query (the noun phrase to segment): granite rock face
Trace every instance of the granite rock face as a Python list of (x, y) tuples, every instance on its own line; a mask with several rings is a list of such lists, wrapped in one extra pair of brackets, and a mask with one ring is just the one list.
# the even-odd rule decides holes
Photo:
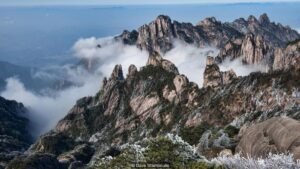
[(284, 26), (279, 23), (277, 24), (273, 22), (272, 23), (267, 15), (268, 14), (262, 14), (258, 19), (251, 15), (249, 16), (247, 20), (243, 18), (238, 19), (231, 23), (226, 23), (229, 25), (244, 34), (252, 33), (256, 36), (259, 35), (263, 37), (268, 43), (273, 45), (274, 46), (283, 47), (289, 42), (295, 40), (299, 38), (299, 35), (297, 31), (293, 30), (288, 26)]
[(233, 39), (228, 41), (224, 46), (224, 47), (221, 48), (219, 53), (216, 59), (219, 63), (226, 59), (233, 60), (242, 56), (242, 50), (241, 50), (243, 42), (244, 39), (240, 38), (236, 38), (238, 39)]
[(297, 31), (293, 30), (289, 27), (271, 22), (267, 14), (262, 14), (258, 19), (251, 15), (247, 20), (243, 18), (238, 19), (230, 23), (228, 22), (222, 23), (213, 17), (207, 18), (194, 25), (190, 23), (180, 23), (176, 21), (172, 21), (168, 16), (160, 15), (155, 20), (148, 24), (145, 24), (136, 31), (135, 30), (131, 32), (126, 31), (115, 39), (123, 40), (125, 44), (135, 45), (141, 49), (149, 51), (149, 53), (157, 52), (162, 56), (174, 47), (174, 41), (179, 40), (187, 44), (192, 44), (200, 48), (209, 46), (220, 49), (220, 52), (217, 58), (219, 63), (228, 58), (232, 60), (239, 58), (246, 64), (255, 64), (266, 65), (271, 70), (273, 67), (274, 62), (275, 54), (280, 55), (280, 49), (283, 50), (288, 42), (294, 41), (300, 38), (300, 36)]
[(300, 64), (300, 42), (298, 39), (297, 41), (291, 42), (286, 48), (282, 49), (283, 48), (278, 48), (275, 50), (275, 54), (273, 68), (274, 70), (283, 69), (287, 69), (291, 67), (296, 67), (294, 68), (299, 69), (300, 67), (299, 62)]
[(138, 32), (139, 32), (137, 40), (137, 46), (143, 49), (145, 49), (149, 51), (156, 51), (162, 53), (164, 53), (172, 48), (172, 44), (173, 30), (171, 19), (167, 16), (166, 16), (161, 15), (156, 18), (156, 20), (152, 22), (147, 25), (143, 25), (143, 26), (139, 28)]
[(252, 34), (247, 34), (243, 42), (241, 47), (241, 51), (242, 61), (247, 64), (261, 64), (267, 56), (269, 51), (269, 47), (264, 40), (262, 36), (258, 35), (259, 36), (255, 36)]
[(247, 156), (247, 155), (258, 158), (261, 157), (266, 157), (270, 152), (275, 154), (278, 153), (292, 153), (296, 159), (300, 159), (300, 149), (299, 145), (300, 141), (300, 122), (296, 120), (286, 117), (275, 117), (277, 118), (272, 118), (261, 123), (256, 124), (248, 128), (242, 136), (241, 140), (236, 148), (237, 152), (241, 152), (243, 155)]
[[(85, 97), (77, 101), (65, 117), (61, 119), (53, 130), (41, 136), (25, 155), (15, 159), (9, 165), (16, 169), (25, 166), (47, 163), (57, 167), (70, 168), (85, 168), (94, 167), (98, 160), (122, 155), (121, 149), (124, 145), (133, 144), (145, 138), (155, 137), (172, 133), (180, 136), (191, 145), (197, 146), (199, 154), (212, 158), (223, 152), (230, 152), (244, 151), (248, 154), (247, 139), (253, 129), (246, 126), (259, 123), (274, 117), (284, 115), (294, 119), (300, 119), (300, 80), (300, 76), (298, 64), (299, 42), (295, 41), (283, 49), (283, 44), (290, 40), (294, 40), (300, 36), (289, 28), (277, 24), (271, 23), (266, 15), (262, 15), (259, 20), (252, 16), (247, 20), (242, 19), (229, 23), (222, 23), (213, 18), (208, 18), (195, 25), (173, 21), (168, 16), (159, 16), (155, 21), (143, 26), (137, 32), (130, 32), (126, 31), (115, 39), (120, 40), (129, 45), (135, 45), (142, 49), (149, 51), (149, 57), (146, 65), (138, 69), (134, 64), (129, 67), (127, 78), (123, 74), (122, 65), (116, 65), (112, 72), (110, 77), (103, 79), (103, 84), (100, 90), (93, 97)], [(218, 58), (208, 57), (204, 77), (204, 88), (200, 88), (179, 71), (173, 63), (163, 58), (163, 54), (173, 48), (173, 42), (176, 38), (186, 43), (192, 43), (198, 47), (210, 45), (222, 49)], [(233, 70), (221, 72), (218, 63), (227, 58), (233, 59), (240, 58), (247, 64), (259, 64), (263, 62), (274, 67), (274, 70), (266, 73), (256, 72), (244, 77), (237, 77)], [(272, 134), (278, 132), (274, 130), (267, 133), (266, 137), (271, 138), (271, 148), (261, 150), (273, 151)], [(295, 144), (291, 143), (294, 147), (283, 149), (276, 145), (276, 151), (281, 152), (297, 149)], [(264, 155), (259, 149), (250, 155)], [(260, 140), (261, 134), (260, 127), (257, 133), (256, 137)], [(282, 48), (276, 52), (274, 47)], [(285, 33), (281, 33), (274, 29), (279, 29)], [(285, 133), (285, 128), (279, 131)], [(251, 150), (255, 148), (255, 142)]]
[[(296, 119), (300, 119), (298, 112), (300, 111), (299, 102), (295, 97), (295, 88), (300, 86), (299, 82), (294, 80), (299, 78), (299, 74), (296, 69), (288, 70), (283, 70), (267, 73), (254, 73), (246, 77), (233, 78), (232, 82), (229, 75), (234, 73), (218, 74), (222, 84), (215, 88), (205, 88), (199, 89), (197, 85), (189, 81), (187, 77), (169, 69), (161, 64), (161, 58), (157, 54), (158, 58), (139, 70), (131, 64), (129, 72), (134, 72), (124, 78), (120, 64), (116, 66), (111, 76), (107, 79), (98, 93), (93, 97), (81, 98), (65, 117), (57, 124), (56, 128), (42, 136), (30, 150), (31, 153), (53, 153), (61, 165), (71, 167), (80, 163), (85, 167), (92, 167), (97, 159), (105, 157), (107, 152), (114, 147), (119, 147), (127, 143), (133, 143), (142, 139), (172, 133), (177, 134), (192, 145), (209, 145), (199, 150), (199, 154), (204, 154), (211, 158), (215, 156), (223, 150), (229, 149), (234, 152), (237, 136), (236, 130), (245, 124), (259, 122), (281, 114), (285, 114)], [(213, 58), (208, 58), (208, 66), (216, 65)], [(206, 131), (210, 131), (210, 137), (204, 137)]]
[(235, 60), (233, 59), (241, 58), (241, 59), (244, 64), (248, 64), (265, 65), (271, 69), (274, 61), (274, 52), (275, 48), (274, 48), (267, 43), (263, 36), (259, 35), (255, 35), (251, 33), (244, 35), (246, 36), (242, 39), (235, 39), (234, 41), (230, 41), (222, 48), (221, 49), (219, 54), (217, 58), (219, 62), (221, 62), (226, 59)]
[(148, 60), (146, 64), (147, 65), (149, 65), (161, 67), (165, 70), (169, 72), (172, 72), (176, 74), (179, 74), (179, 72), (177, 68), (173, 63), (168, 60), (162, 58), (162, 57), (159, 53), (155, 52), (154, 52), (149, 55)]
[[(242, 39), (246, 39), (246, 35), (252, 34), (258, 42), (263, 38), (267, 44), (273, 47), (284, 47), (289, 42), (300, 38), (300, 36), (297, 31), (293, 30), (289, 27), (271, 22), (267, 15), (263, 14), (257, 20), (254, 16), (250, 16), (247, 20), (243, 18), (238, 19), (231, 23), (223, 23), (219, 21), (214, 17), (206, 18), (195, 25), (188, 23), (180, 23), (176, 21), (172, 21), (168, 16), (160, 15), (153, 21), (140, 27), (138, 31), (134, 30), (132, 32), (126, 31), (116, 38), (121, 40), (126, 44), (134, 44), (141, 48), (151, 52), (155, 51), (163, 54), (170, 50), (174, 47), (173, 42), (175, 39), (180, 40), (188, 44), (194, 44), (199, 47), (212, 46), (218, 48), (229, 48), (225, 46), (231, 43), (239, 46)], [(265, 44), (257, 44), (259, 47)], [(240, 39), (237, 42), (236, 39)]]
[(0, 125), (1, 129), (0, 134), (0, 167), (5, 165), (16, 156), (22, 153), (29, 147), (33, 140), (32, 136), (29, 133), (28, 129), (29, 125), (29, 121), (26, 117), (27, 111), (23, 105), (23, 104), (12, 101), (5, 100), (4, 98), (0, 97)]
[[(136, 42), (136, 45), (140, 48), (146, 50), (150, 52), (156, 51), (162, 55), (173, 48), (173, 40), (178, 39), (189, 44), (194, 44), (200, 47), (209, 46), (209, 45), (218, 47), (223, 46), (230, 38), (238, 36), (242, 36), (242, 34), (236, 30), (218, 21), (214, 18), (207, 18), (201, 22), (197, 25), (193, 25), (189, 23), (180, 23), (176, 21), (172, 21), (168, 16), (160, 15), (153, 21), (148, 24), (144, 25), (138, 29), (138, 36), (135, 41), (131, 38), (128, 38), (130, 33), (126, 31), (115, 39), (120, 39), (124, 42), (125, 41)], [(134, 30), (132, 33), (137, 31)]]
[(207, 61), (206, 66), (204, 73), (204, 82), (203, 87), (213, 87), (213, 88), (228, 84), (234, 79), (238, 78), (233, 70), (226, 71), (224, 72), (220, 71), (220, 69), (218, 65), (216, 64), (215, 59), (216, 58), (211, 57), (207, 57)]

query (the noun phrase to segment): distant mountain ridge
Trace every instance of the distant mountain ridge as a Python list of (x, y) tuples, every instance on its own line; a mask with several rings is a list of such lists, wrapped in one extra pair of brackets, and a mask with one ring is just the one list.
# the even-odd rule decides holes
[(168, 16), (160, 15), (153, 21), (138, 28), (138, 31), (134, 30), (130, 32), (129, 31), (125, 31), (115, 39), (122, 40), (125, 44), (134, 45), (140, 48), (149, 51), (150, 53), (154, 51), (158, 52), (162, 55), (174, 47), (173, 41), (177, 39), (188, 44), (193, 44), (199, 47), (215, 47), (221, 50), (219, 55), (216, 59), (221, 62), (227, 58), (233, 59), (241, 57), (245, 64), (265, 64), (272, 70), (274, 66), (275, 50), (286, 47), (289, 42), (294, 41), (300, 38), (300, 34), (288, 26), (284, 26), (279, 23), (271, 22), (267, 14), (263, 14), (257, 19), (252, 15), (248, 17), (248, 19), (241, 18), (231, 22), (227, 22), (223, 23), (219, 21), (214, 17), (207, 18), (194, 25), (190, 23), (180, 23), (176, 21), (172, 21)]
[[(271, 152), (281, 153), (292, 152), (300, 155), (298, 137), (272, 137), (279, 131), (286, 131), (292, 126), (279, 123), (292, 121), (297, 128), (300, 124), (287, 118), (300, 119), (300, 68), (299, 64), (300, 48), (299, 34), (288, 27), (284, 27), (279, 24), (271, 23), (266, 15), (262, 15), (259, 20), (250, 15), (249, 20), (241, 19), (237, 20), (232, 23), (222, 23), (213, 18), (207, 18), (195, 26), (185, 23), (172, 22), (169, 17), (161, 15), (154, 21), (147, 25), (140, 27), (138, 31), (126, 31), (114, 39), (121, 40), (127, 45), (134, 45), (149, 52), (147, 64), (139, 69), (134, 65), (129, 66), (127, 77), (123, 72), (122, 65), (116, 65), (110, 76), (103, 79), (103, 85), (94, 96), (81, 98), (62, 120), (61, 119), (54, 129), (43, 135), (32, 145), (26, 153), (14, 159), (7, 165), (7, 169), (16, 169), (33, 168), (37, 169), (114, 168), (123, 168), (136, 163), (141, 158), (143, 162), (168, 164), (174, 169), (186, 164), (189, 168), (198, 167), (216, 169), (221, 169), (207, 160), (222, 154), (230, 156), (241, 152), (255, 158), (259, 156), (266, 157)], [(173, 48), (173, 38), (179, 39), (188, 44), (195, 44), (200, 47), (210, 45), (217, 47), (221, 52), (217, 58), (208, 56), (204, 73), (204, 87), (200, 88), (197, 84), (189, 81), (172, 62), (164, 58), (163, 54)], [(264, 73), (256, 72), (244, 77), (239, 77), (231, 70), (224, 72), (220, 70), (219, 63), (226, 59), (234, 59), (240, 57), (245, 64), (260, 64), (264, 62), (270, 67), (270, 71)], [(183, 140), (178, 139), (168, 136), (169, 133), (180, 136)], [(266, 148), (262, 149), (251, 149), (261, 146), (261, 141)], [(189, 155), (185, 162), (181, 153)], [(181, 147), (185, 147), (184, 151), (178, 148), (178, 141)], [(260, 142), (256, 143), (252, 137), (258, 138)], [(270, 121), (279, 122), (273, 125), (269, 125)], [(258, 130), (262, 125), (267, 131)], [(279, 116), (287, 116), (284, 120)]]

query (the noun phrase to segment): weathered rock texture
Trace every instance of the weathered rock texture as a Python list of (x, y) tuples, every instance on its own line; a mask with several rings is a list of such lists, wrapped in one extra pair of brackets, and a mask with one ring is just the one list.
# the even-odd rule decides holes
[[(127, 77), (124, 77), (121, 65), (116, 65), (110, 77), (103, 80), (103, 86), (95, 96), (81, 98), (69, 112), (56, 126), (53, 130), (41, 136), (29, 150), (27, 155), (19, 160), (11, 162), (10, 166), (15, 166), (20, 162), (26, 161), (34, 154), (52, 154), (63, 167), (75, 167), (79, 165), (86, 167), (93, 167), (97, 159), (110, 155), (117, 156), (120, 152), (110, 150), (118, 150), (118, 147), (127, 143), (133, 143), (147, 137), (153, 137), (170, 133), (178, 134), (186, 141), (192, 145), (197, 145), (200, 154), (210, 157), (214, 157), (223, 150), (230, 149), (233, 153), (238, 142), (238, 130), (244, 131), (243, 126), (263, 121), (276, 116), (284, 115), (300, 120), (299, 90), (300, 86), (300, 74), (297, 66), (282, 68), (280, 60), (286, 60), (293, 65), (294, 55), (297, 55), (298, 47), (294, 44), (290, 45), (275, 58), (277, 70), (266, 73), (255, 72), (245, 77), (236, 78), (234, 71), (221, 72), (214, 58), (208, 57), (206, 70), (204, 75), (205, 87), (200, 89), (195, 83), (190, 82), (186, 76), (180, 74), (175, 65), (161, 56), (172, 48), (174, 37), (188, 43), (193, 43), (199, 46), (212, 45), (220, 48), (226, 46), (222, 57), (218, 57), (220, 62), (231, 54), (232, 59), (245, 55), (243, 58), (246, 64), (258, 64), (267, 58), (272, 61), (272, 56), (267, 56), (273, 46), (281, 47), (287, 41), (299, 38), (299, 34), (288, 28), (277, 24), (271, 23), (265, 14), (258, 20), (251, 16), (247, 21), (242, 19), (231, 23), (222, 23), (213, 18), (207, 18), (195, 26), (191, 24), (174, 22), (167, 16), (159, 16), (155, 21), (141, 27), (138, 32), (125, 32), (115, 39), (120, 39), (127, 44), (133, 44), (149, 51), (150, 55), (146, 66), (138, 69), (133, 64), (129, 68)], [(291, 60), (284, 54), (291, 53)], [(57, 164), (53, 161), (53, 165)]]
[(296, 159), (300, 159), (300, 122), (287, 117), (275, 117), (277, 118), (272, 118), (261, 123), (256, 124), (248, 128), (242, 136), (241, 140), (238, 145), (236, 149), (244, 155), (258, 158), (263, 157), (267, 157), (270, 152), (275, 154), (280, 153), (292, 153)]
[(269, 70), (273, 70), (273, 65), (277, 69), (278, 62), (274, 58), (280, 60), (281, 56), (287, 43), (294, 41), (300, 38), (300, 36), (297, 31), (293, 30), (289, 27), (271, 22), (267, 15), (263, 14), (257, 20), (254, 16), (250, 16), (246, 21), (243, 17), (230, 23), (223, 23), (217, 20), (213, 17), (204, 19), (195, 25), (188, 23), (180, 23), (176, 21), (172, 21), (168, 16), (160, 15), (154, 21), (139, 28), (138, 31), (133, 30), (133, 32), (125, 31), (119, 36), (115, 38), (121, 40), (126, 44), (135, 45), (140, 48), (149, 51), (150, 53), (157, 52), (161, 55), (163, 55), (174, 47), (174, 40), (179, 40), (185, 43), (201, 47), (211, 46), (220, 49), (220, 53), (216, 59), (219, 63), (228, 58), (232, 60), (240, 57), (244, 64), (255, 64), (266, 65)]
[[(217, 88), (206, 88), (200, 89), (183, 75), (161, 64), (159, 55), (146, 66), (138, 70), (132, 65), (129, 69), (129, 74), (125, 79), (122, 73), (121, 65), (117, 65), (109, 78), (105, 80), (103, 86), (96, 96), (83, 98), (79, 100), (66, 116), (59, 122), (54, 130), (42, 136), (30, 150), (30, 152), (49, 153), (54, 154), (60, 163), (69, 166), (81, 161), (83, 165), (92, 166), (97, 157), (103, 157), (111, 147), (117, 147), (126, 143), (133, 143), (146, 137), (150, 137), (168, 133), (178, 134), (191, 144), (201, 145), (198, 152), (212, 158), (224, 149), (234, 150), (236, 132), (228, 126), (233, 125), (238, 128), (244, 124), (258, 121), (282, 114), (286, 114), (291, 117), (299, 119), (299, 103), (294, 94), (296, 88), (300, 86), (299, 81), (295, 81), (300, 75), (295, 69), (268, 73), (254, 73), (246, 77), (238, 78), (228, 83), (222, 81), (222, 85)], [(213, 59), (208, 59), (208, 66), (215, 64)], [(206, 139), (203, 135), (207, 130), (211, 131)], [(91, 145), (89, 149), (86, 145)], [(75, 155), (80, 152), (80, 156)], [(156, 62), (157, 57), (160, 61)]]
[(299, 69), (300, 67), (300, 41), (299, 40), (289, 43), (287, 47), (283, 49), (279, 48), (278, 47), (275, 51), (275, 55), (273, 67), (274, 70), (281, 69), (287, 69), (291, 67), (296, 67), (294, 68)]
[(28, 131), (28, 124), (29, 122), (27, 118), (25, 118), (27, 111), (23, 105), (14, 101), (10, 101), (3, 99), (5, 98), (0, 97), (0, 128), (1, 126), (0, 135), (0, 168), (4, 166), (12, 159), (19, 154), (20, 154), (26, 150), (32, 142), (32, 138)]
[(297, 31), (293, 30), (288, 26), (284, 26), (279, 23), (277, 24), (273, 22), (270, 22), (270, 20), (267, 15), (268, 14), (263, 14), (257, 20), (253, 15), (249, 16), (247, 20), (243, 18), (238, 19), (231, 23), (226, 23), (235, 29), (244, 34), (252, 33), (256, 36), (259, 35), (263, 37), (267, 42), (267, 43), (271, 44), (275, 46), (279, 46), (283, 47), (287, 44), (286, 43), (294, 40), (299, 38), (299, 35)]
[[(265, 57), (267, 57), (269, 51), (269, 47), (264, 40), (262, 36), (258, 35), (259, 36), (255, 36), (252, 34), (247, 34), (243, 42), (241, 47), (241, 51), (242, 61), (247, 64), (262, 64)], [(271, 55), (270, 53), (269, 55)]]
[(220, 71), (220, 70), (219, 66), (215, 63), (215, 58), (211, 57), (207, 57), (207, 61), (206, 66), (204, 73), (204, 80), (203, 87), (218, 87), (222, 85), (229, 84), (233, 79), (238, 78), (233, 70), (226, 71), (224, 72)]
[(159, 15), (154, 21), (139, 28), (138, 31), (124, 31), (121, 35), (115, 38), (122, 40), (125, 44), (136, 45), (142, 49), (148, 50), (150, 53), (154, 51), (158, 52), (162, 55), (173, 48), (174, 46), (173, 42), (175, 39), (180, 40), (188, 44), (193, 44), (200, 47), (211, 46), (222, 49), (219, 56), (221, 62), (226, 58), (234, 59), (238, 57), (243, 57), (244, 62), (248, 64), (254, 64), (261, 63), (269, 65), (272, 65), (274, 48), (277, 47), (283, 48), (289, 42), (300, 38), (300, 36), (297, 31), (293, 30), (289, 27), (271, 22), (267, 15), (263, 14), (257, 19), (253, 16), (251, 16), (246, 20), (242, 18), (236, 20), (231, 23), (224, 23), (217, 21), (215, 17), (207, 18), (195, 25), (188, 23), (180, 23), (176, 21), (172, 21), (168, 16)]

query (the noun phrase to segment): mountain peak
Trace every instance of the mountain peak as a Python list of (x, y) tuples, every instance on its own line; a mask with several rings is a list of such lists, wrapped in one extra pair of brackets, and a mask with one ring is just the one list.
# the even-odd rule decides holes
[(171, 61), (164, 59), (163, 58), (158, 52), (154, 51), (150, 53), (148, 60), (146, 65), (159, 66), (163, 68), (165, 70), (169, 72), (171, 72), (175, 74), (179, 74), (179, 72), (177, 68)]
[(214, 57), (208, 56), (207, 55), (206, 67), (204, 73), (204, 82), (203, 86), (205, 87), (209, 87), (216, 88), (222, 85), (228, 84), (232, 82), (233, 79), (237, 78), (236, 73), (232, 70), (222, 72), (217, 64), (216, 65), (215, 59)]
[(258, 22), (257, 18), (255, 16), (251, 15), (250, 15), (247, 20), (249, 22)]
[(222, 23), (219, 21), (214, 17), (209, 17), (207, 18), (203, 19), (205, 20), (199, 21), (201, 22), (197, 25), (206, 26), (210, 26), (219, 25)]
[(171, 22), (171, 18), (169, 16), (165, 15), (159, 15), (158, 17), (157, 15), (156, 21), (159, 20), (164, 21)]
[(122, 67), (121, 65), (116, 65), (114, 68), (114, 69), (111, 75), (111, 79), (118, 80), (124, 80), (123, 72)]
[(267, 14), (266, 13), (262, 14), (259, 18), (259, 22), (262, 24), (269, 24), (270, 22), (270, 20)]

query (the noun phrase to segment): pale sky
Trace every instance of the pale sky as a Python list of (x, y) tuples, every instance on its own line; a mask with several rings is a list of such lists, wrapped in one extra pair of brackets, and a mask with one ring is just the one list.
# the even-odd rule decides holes
[(147, 0), (149, 1), (143, 0), (0, 0), (0, 5), (113, 5), (118, 4), (122, 5), (131, 4), (185, 4), (206, 3), (238, 3), (257, 2), (263, 3), (266, 2), (300, 2), (300, 0)]

